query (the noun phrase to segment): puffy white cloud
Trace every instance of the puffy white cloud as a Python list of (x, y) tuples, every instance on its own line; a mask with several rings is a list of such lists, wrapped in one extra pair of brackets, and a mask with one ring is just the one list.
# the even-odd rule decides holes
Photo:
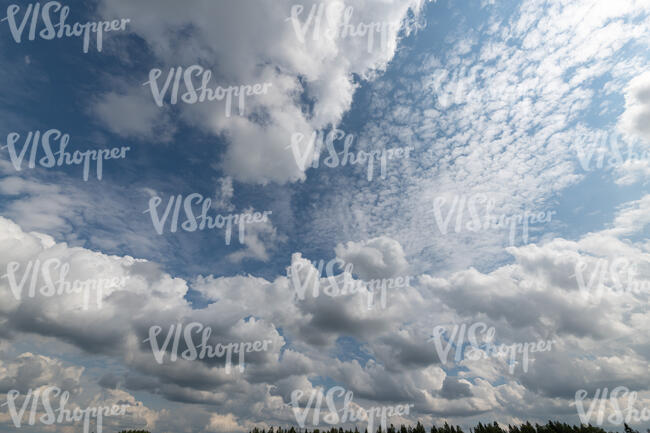
[(367, 280), (379, 278), (388, 278), (403, 275), (407, 272), (408, 266), (403, 249), (399, 242), (393, 239), (386, 237), (378, 237), (362, 243), (350, 241), (345, 244), (339, 244), (335, 249), (338, 258), (353, 265), (353, 273), (358, 274), (363, 280)]
[[(213, 134), (224, 136), (230, 145), (220, 164), (225, 173), (239, 181), (264, 184), (270, 182), (282, 183), (304, 179), (305, 175), (286, 148), (292, 133), (301, 132), (308, 135), (314, 130), (338, 123), (350, 106), (355, 89), (353, 73), (370, 79), (375, 72), (383, 70), (395, 53), (400, 27), (412, 30), (413, 24), (401, 25), (411, 11), (417, 16), (425, 4), (424, 0), (381, 1), (370, 4), (360, 0), (346, 2), (353, 12), (351, 24), (386, 24), (382, 33), (374, 31), (374, 42), (369, 49), (369, 38), (360, 36), (329, 38), (324, 34), (343, 24), (345, 17), (343, 7), (327, 7), (317, 26), (315, 18), (308, 24), (308, 17), (312, 7), (316, 12), (322, 3), (314, 1), (304, 2), (302, 13), (294, 15), (299, 21), (291, 19), (294, 2), (284, 0), (280, 2), (254, 4), (235, 2), (217, 5), (209, 1), (194, 2), (191, 6), (154, 2), (104, 1), (99, 8), (104, 15), (130, 17), (130, 30), (143, 38), (153, 55), (151, 68), (161, 66), (189, 66), (197, 63), (213, 70), (213, 81), (224, 86), (271, 82), (272, 86), (267, 94), (248, 98), (245, 116), (226, 118), (222, 104), (204, 103), (182, 108), (184, 119), (190, 124), (196, 124)], [(111, 129), (116, 129), (123, 123), (122, 134), (139, 134), (150, 132), (153, 121), (151, 109), (147, 109), (126, 118), (113, 112), (124, 103), (138, 106), (139, 96), (127, 94), (119, 97), (107, 94), (96, 110)], [(295, 25), (308, 27), (306, 37), (301, 38), (295, 30)], [(309, 111), (301, 98), (306, 97), (314, 102)], [(151, 9), (156, 9), (156, 20), (151, 19)]]
[[(71, 275), (81, 278), (101, 264), (106, 274), (131, 276), (124, 288), (104, 292), (103, 309), (84, 312), (76, 296), (14, 300), (4, 278), (0, 283), (2, 298), (0, 317), (11, 336), (27, 335), (70, 344), (86, 356), (97, 356), (120, 367), (120, 373), (102, 377), (100, 382), (107, 390), (149, 392), (183, 408), (173, 420), (164, 410), (153, 412), (133, 402), (143, 424), (170, 427), (189, 417), (196, 417), (193, 424), (209, 431), (243, 431), (268, 422), (296, 422), (287, 405), (294, 388), (311, 393), (316, 377), (328, 377), (354, 392), (355, 403), (365, 407), (381, 402), (414, 403), (413, 416), (437, 416), (450, 420), (468, 420), (485, 413), (514, 420), (519, 413), (539, 413), (541, 418), (567, 416), (553, 399), (572, 400), (576, 389), (624, 385), (637, 390), (647, 389), (647, 325), (647, 292), (584, 298), (575, 275), (575, 265), (581, 260), (593, 265), (598, 259), (612, 260), (621, 257), (641, 263), (648, 260), (647, 245), (627, 239), (646, 224), (642, 210), (647, 198), (622, 206), (610, 228), (570, 241), (559, 238), (539, 244), (508, 249), (516, 261), (486, 274), (473, 269), (455, 272), (445, 278), (422, 275), (419, 283), (390, 293), (386, 310), (368, 311), (363, 287), (358, 295), (327, 296), (323, 291), (330, 281), (320, 277), (320, 293), (315, 297), (306, 277), (318, 269), (298, 253), (292, 259), (293, 269), (306, 284), (304, 300), (297, 297), (291, 276), (278, 276), (273, 282), (251, 276), (223, 277), (198, 277), (190, 282), (172, 278), (152, 263), (127, 257), (121, 258), (55, 243), (50, 237), (25, 233), (8, 220), (2, 219), (0, 265), (3, 269), (10, 260), (27, 260), (55, 256), (71, 262)], [(158, 366), (144, 340), (150, 324), (168, 325), (196, 321), (210, 326), (219, 337), (244, 341), (267, 338), (274, 341), (270, 352), (248, 355), (245, 374), (226, 376), (221, 363), (182, 360)], [(555, 339), (551, 352), (532, 353), (527, 373), (520, 366), (511, 372), (504, 357), (459, 361), (464, 370), (454, 375), (455, 361), (443, 364), (430, 339), (432, 327), (439, 324), (483, 322), (497, 329), (495, 344)], [(382, 238), (340, 247), (347, 255), (371, 258), (376, 250), (394, 257), (386, 262), (406, 264), (394, 239)], [(66, 369), (47, 357), (29, 356), (47, 374), (33, 375), (43, 381), (70, 376), (77, 379), (82, 368)], [(211, 303), (202, 309), (193, 309), (184, 298), (190, 286)], [(7, 373), (20, 368), (25, 359), (2, 363), (5, 377), (21, 376)], [(362, 344), (356, 349), (341, 344), (341, 337), (352, 337)], [(197, 403), (220, 407), (216, 413), (199, 410)], [(368, 267), (368, 272), (387, 272), (395, 266)], [(638, 277), (650, 280), (647, 268), (640, 266)], [(585, 281), (594, 269), (587, 267)], [(355, 349), (367, 355), (354, 357)]]
[(626, 89), (625, 98), (625, 112), (621, 115), (620, 122), (620, 127), (629, 134), (638, 136), (645, 139), (646, 155), (650, 146), (650, 72), (646, 72), (632, 79)]
[(223, 415), (219, 414), (213, 414), (210, 418), (209, 423), (206, 428), (206, 431), (211, 432), (225, 433), (236, 432), (250, 432), (254, 427), (267, 429), (270, 427), (265, 423), (255, 423), (244, 420), (239, 420), (231, 413)]
[(70, 392), (75, 392), (79, 390), (81, 376), (85, 368), (74, 366), (65, 366), (61, 360), (27, 352), (22, 354), (10, 361), (4, 361), (0, 360), (0, 393), (6, 393), (11, 390), (16, 390), (23, 394), (27, 393), (31, 389), (35, 389), (45, 386), (57, 386)]

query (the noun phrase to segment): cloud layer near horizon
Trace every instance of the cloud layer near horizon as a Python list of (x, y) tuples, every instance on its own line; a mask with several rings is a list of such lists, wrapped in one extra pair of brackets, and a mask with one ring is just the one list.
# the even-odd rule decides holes
[[(16, 299), (5, 276), (0, 283), (0, 320), (5, 338), (28, 347), (41, 340), (46, 348), (67, 347), (79, 356), (77, 362), (24, 352), (14, 362), (5, 348), (0, 371), (1, 392), (16, 389), (25, 392), (56, 380), (68, 388), (91, 382), (80, 362), (90, 357), (102, 360), (93, 376), (101, 376), (100, 387), (129, 395), (145, 392), (189, 408), (170, 417), (164, 409), (140, 408), (138, 422), (167, 431), (184, 422), (190, 422), (194, 431), (242, 431), (252, 426), (293, 423), (289, 397), (294, 389), (312, 392), (317, 377), (327, 377), (353, 391), (356, 403), (365, 404), (412, 402), (415, 406), (408, 421), (466, 420), (484, 413), (514, 423), (535, 412), (535, 419), (563, 417), (576, 391), (623, 385), (639, 392), (643, 402), (648, 403), (648, 356), (647, 309), (650, 254), (645, 243), (630, 241), (647, 223), (650, 195), (623, 208), (610, 228), (572, 241), (558, 238), (542, 243), (508, 249), (515, 262), (485, 274), (471, 268), (457, 272), (446, 278), (419, 274), (408, 287), (389, 290), (386, 310), (367, 310), (367, 288), (354, 295), (313, 297), (313, 284), (306, 287), (304, 299), (299, 299), (289, 277), (280, 275), (271, 281), (253, 276), (222, 277), (207, 275), (188, 281), (173, 277), (148, 260), (111, 256), (57, 243), (44, 234), (26, 233), (10, 220), (0, 219), (0, 269), (7, 269), (9, 262), (19, 262), (18, 277), (30, 263), (55, 258), (70, 265), (69, 281), (128, 276), (125, 287), (104, 290), (101, 310), (91, 303), (85, 311), (81, 294), (46, 297), (39, 295)], [(494, 358), (478, 361), (461, 358), (462, 371), (453, 374), (453, 363), (442, 363), (430, 339), (433, 326), (481, 321), (496, 328), (497, 343), (530, 342), (555, 339), (553, 351), (533, 355), (528, 373), (516, 368), (511, 375), (506, 359)], [(157, 325), (167, 330), (172, 324), (198, 322), (212, 328), (211, 342), (273, 340), (271, 350), (247, 355), (245, 373), (226, 374), (223, 361), (205, 360), (156, 363), (147, 340), (149, 327)], [(646, 281), (643, 293), (584, 295), (575, 277), (577, 262), (587, 262), (585, 281), (589, 281), (597, 260), (612, 261), (622, 257), (639, 264), (634, 281)], [(342, 260), (358, 265), (365, 280), (398, 275), (405, 270), (403, 253), (395, 241), (385, 238), (370, 240), (363, 247), (350, 244), (336, 249)], [(291, 267), (299, 271), (302, 283), (316, 267), (295, 253)], [(190, 287), (210, 302), (205, 308), (194, 309), (184, 297)], [(358, 355), (346, 354), (345, 338), (352, 338), (361, 344)], [(369, 266), (378, 256), (393, 257), (380, 267)], [(330, 282), (322, 276), (321, 289)], [(26, 369), (40, 373), (24, 376)], [(610, 276), (604, 285), (613, 286)], [(96, 383), (87, 386), (99, 391)], [(41, 276), (36, 287), (45, 283)]]

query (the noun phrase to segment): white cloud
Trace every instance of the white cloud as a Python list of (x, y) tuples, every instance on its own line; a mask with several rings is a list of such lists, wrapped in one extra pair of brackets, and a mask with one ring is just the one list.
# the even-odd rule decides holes
[(79, 391), (81, 374), (82, 376), (84, 369), (83, 367), (65, 366), (61, 360), (27, 352), (21, 354), (16, 358), (9, 362), (4, 362), (0, 359), (0, 393), (5, 393), (11, 390), (16, 390), (23, 394), (28, 392), (31, 389), (36, 389), (42, 386), (57, 386), (70, 392), (74, 392)]
[[(264, 222), (249, 224), (245, 225), (245, 236), (243, 241), (244, 249), (232, 253), (227, 256), (228, 260), (238, 263), (247, 258), (265, 261), (270, 260), (270, 252), (276, 249), (278, 244), (287, 241), (286, 236), (279, 235), (270, 218), (267, 218)], [(245, 211), (251, 214), (254, 212), (252, 208)]]
[[(647, 18), (650, 11), (646, 3), (633, 0), (619, 2), (614, 6), (585, 1), (522, 2), (504, 21), (497, 8), (488, 8), (485, 26), (474, 28), (463, 22), (447, 36), (446, 43), (437, 53), (414, 53), (395, 65), (393, 73), (401, 79), (381, 78), (371, 84), (366, 105), (364, 129), (359, 135), (359, 146), (365, 150), (395, 143), (416, 147), (408, 163), (391, 167), (389, 179), (371, 184), (351, 177), (329, 180), (335, 193), (320, 200), (321, 205), (309, 214), (314, 223), (313, 236), (334, 232), (333, 244), (387, 234), (400, 241), (413, 268), (419, 270), (438, 269), (446, 271), (474, 266), (490, 269), (508, 259), (503, 249), (508, 243), (508, 233), (501, 231), (439, 235), (432, 210), (433, 198), (443, 195), (492, 194), (496, 200), (494, 214), (512, 214), (526, 211), (554, 211), (552, 200), (585, 177), (577, 156), (578, 145), (597, 138), (598, 132), (589, 120), (594, 107), (603, 98), (622, 94), (629, 80), (644, 73), (646, 60), (633, 54), (620, 54), (623, 46), (642, 49), (650, 24)], [(634, 164), (628, 174), (613, 170), (614, 177), (627, 184), (645, 174), (645, 164)], [(556, 232), (562, 222), (553, 220), (551, 224), (531, 226), (530, 241), (539, 241), (538, 232)], [(359, 209), (366, 219), (357, 219), (350, 209)], [(467, 51), (469, 39), (479, 41), (472, 51)], [(601, 93), (594, 86), (602, 80), (606, 83)], [(517, 244), (523, 241), (518, 233)]]
[(113, 91), (102, 95), (96, 99), (90, 108), (91, 114), (95, 116), (99, 122), (112, 132), (122, 137), (132, 137), (166, 143), (172, 140), (175, 128), (166, 110), (151, 103), (151, 95), (147, 94), (147, 90), (140, 86), (128, 89), (126, 93), (120, 93)]
[(215, 195), (215, 199), (213, 202), (213, 207), (218, 210), (232, 211), (234, 210), (234, 206), (231, 201), (234, 195), (234, 190), (232, 181), (232, 177), (223, 177), (218, 180), (219, 185), (216, 191)]
[(379, 237), (365, 242), (359, 243), (351, 241), (346, 244), (338, 244), (335, 250), (337, 256), (345, 262), (353, 265), (353, 273), (358, 274), (363, 280), (367, 280), (379, 278), (388, 278), (403, 275), (407, 272), (408, 266), (402, 246), (396, 240), (386, 237)]
[[(152, 2), (105, 1), (101, 4), (102, 14), (131, 17), (130, 29), (145, 40), (155, 56), (157, 64), (150, 66), (189, 66), (198, 62), (207, 68), (213, 67), (213, 80), (222, 85), (272, 82), (269, 94), (248, 99), (245, 117), (226, 118), (222, 105), (207, 103), (182, 108), (183, 118), (190, 124), (197, 124), (206, 131), (226, 137), (229, 147), (221, 163), (226, 174), (239, 181), (264, 184), (270, 182), (284, 183), (304, 179), (304, 175), (286, 148), (292, 133), (299, 132), (309, 135), (312, 130), (338, 123), (350, 106), (354, 92), (353, 73), (370, 78), (375, 71), (383, 70), (397, 48), (397, 27), (388, 27), (387, 49), (367, 49), (367, 38), (353, 37), (335, 39), (306, 37), (304, 43), (295, 34), (290, 16), (294, 2), (286, 1), (256, 4), (237, 2), (219, 5), (219, 11), (212, 1), (195, 2), (190, 8), (179, 4)], [(372, 4), (359, 0), (347, 3), (353, 8), (353, 23), (400, 23), (411, 9), (419, 14), (425, 0), (402, 0), (395, 2), (376, 2)], [(151, 109), (142, 110), (127, 118), (115, 114), (115, 108), (124, 103), (139, 105), (141, 96), (127, 95), (119, 97), (108, 95), (100, 110), (110, 128), (129, 134), (149, 133), (153, 121)], [(323, 17), (323, 29), (342, 23), (343, 14), (331, 15), (332, 23)], [(300, 98), (304, 91), (315, 102), (311, 113), (307, 112)], [(312, 5), (319, 6), (318, 2), (309, 1), (300, 19), (305, 21)], [(152, 20), (149, 12), (156, 9), (156, 19)], [(264, 120), (258, 120), (250, 114), (259, 113)], [(298, 82), (302, 78), (305, 88)], [(377, 35), (377, 47), (381, 38)]]
[(213, 414), (210, 419), (210, 423), (207, 428), (208, 430), (220, 433), (243, 432), (249, 431), (247, 428), (239, 424), (235, 416), (231, 413), (225, 415)]
[[(647, 389), (647, 321), (647, 293), (584, 299), (574, 276), (576, 261), (612, 260), (621, 257), (650, 263), (648, 245), (627, 238), (647, 225), (644, 208), (650, 196), (622, 207), (609, 229), (586, 235), (575, 242), (558, 238), (539, 244), (508, 249), (516, 261), (486, 274), (470, 268), (444, 278), (422, 274), (417, 285), (390, 292), (387, 308), (379, 316), (366, 308), (363, 288), (358, 295), (314, 297), (309, 286), (303, 300), (297, 299), (289, 278), (280, 275), (272, 281), (250, 276), (229, 277), (200, 276), (189, 283), (164, 273), (153, 263), (128, 257), (116, 257), (60, 244), (25, 232), (7, 220), (0, 220), (0, 270), (11, 260), (24, 261), (55, 256), (70, 261), (72, 275), (82, 279), (100, 265), (106, 275), (130, 275), (126, 288), (106, 291), (103, 310), (85, 312), (77, 308), (74, 296), (14, 300), (4, 278), (0, 282), (0, 319), (14, 336), (25, 336), (27, 345), (35, 337), (81, 351), (80, 356), (103, 360), (120, 374), (103, 382), (151, 393), (176, 404), (173, 418), (164, 410), (137, 409), (141, 422), (164, 429), (193, 417), (197, 430), (242, 431), (263, 423), (296, 422), (286, 404), (291, 390), (314, 388), (309, 379), (326, 376), (350, 389), (361, 407), (388, 401), (416, 404), (411, 417), (443, 416), (451, 420), (469, 420), (484, 413), (509, 420), (520, 411), (563, 420), (567, 413), (553, 399), (571, 400), (580, 387), (624, 385), (637, 390)], [(222, 338), (246, 341), (261, 338), (273, 339), (273, 351), (248, 358), (246, 371), (242, 376), (224, 376), (222, 366), (197, 361), (156, 364), (147, 346), (140, 344), (150, 323), (168, 324), (191, 320), (207, 324)], [(507, 363), (495, 358), (483, 362), (461, 361), (466, 370), (453, 377), (448, 366), (441, 365), (429, 339), (432, 327), (441, 323), (468, 323), (483, 321), (497, 328), (497, 343), (527, 342), (554, 338), (553, 352), (532, 355), (528, 373), (517, 370), (511, 375)], [(368, 276), (390, 275), (407, 264), (397, 242), (388, 238), (339, 246), (336, 251), (364, 269)], [(339, 337), (354, 336), (371, 359), (339, 359), (344, 347), (338, 345)], [(203, 309), (192, 309), (185, 298), (189, 286), (200, 293), (211, 303)], [(317, 269), (296, 253), (291, 262), (301, 262), (303, 275)], [(196, 405), (220, 406), (218, 412), (202, 409)], [(650, 267), (640, 269), (650, 282)], [(77, 378), (81, 369), (71, 369)]]
[(645, 139), (645, 149), (649, 149), (650, 143), (650, 72), (645, 72), (631, 80), (626, 90), (625, 97), (625, 112), (621, 115), (620, 122), (620, 127), (629, 134), (638, 136)]

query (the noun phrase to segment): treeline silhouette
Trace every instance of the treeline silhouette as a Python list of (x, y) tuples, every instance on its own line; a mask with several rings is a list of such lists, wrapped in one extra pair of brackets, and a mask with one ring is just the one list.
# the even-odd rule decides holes
[[(508, 425), (508, 429), (503, 429), (495, 422), (492, 424), (484, 424), (480, 422), (473, 428), (469, 428), (469, 433), (608, 433), (607, 431), (599, 427), (583, 424), (579, 426), (558, 422), (549, 421), (544, 425), (535, 424), (533, 425), (529, 422), (519, 425)], [(419, 421), (415, 427), (402, 425), (398, 428), (391, 424), (384, 432), (378, 426), (377, 433), (466, 433), (458, 426), (450, 426), (447, 422), (441, 427), (432, 426), (428, 432)], [(268, 431), (268, 433), (360, 433), (356, 426), (354, 430), (344, 430), (341, 427), (321, 430), (316, 428), (312, 430), (304, 429), (297, 430), (293, 427), (283, 429), (279, 427), (275, 429), (272, 426)], [(625, 424), (624, 423), (625, 433), (640, 433)], [(255, 428), (248, 433), (267, 433), (264, 429)], [(368, 433), (366, 428), (363, 433)], [(646, 432), (650, 433), (650, 429)]]
[[(533, 425), (528, 422), (519, 426), (508, 425), (508, 430), (502, 428), (495, 422), (492, 424), (483, 424), (479, 422), (477, 426), (470, 429), (470, 433), (608, 433), (603, 428), (583, 424), (579, 426), (563, 423), (550, 421), (544, 425), (537, 424)], [(264, 429), (260, 430), (257, 427), (248, 433), (360, 433), (356, 426), (354, 431), (341, 428), (332, 428), (328, 430), (313, 429), (312, 431), (301, 429), (297, 430), (293, 427), (282, 429), (280, 426), (275, 429), (271, 427), (268, 432)], [(382, 432), (381, 427), (377, 428), (377, 433), (427, 433), (423, 425), (419, 421), (415, 427), (401, 425), (398, 430), (392, 423), (386, 432)], [(454, 427), (445, 422), (444, 426), (440, 427), (432, 426), (428, 433), (465, 433), (459, 426)], [(149, 431), (143, 430), (124, 430), (119, 433), (150, 433)], [(625, 433), (639, 433), (638, 431), (631, 428), (626, 424), (624, 424)], [(366, 428), (363, 433), (368, 433)], [(649, 428), (646, 433), (650, 433)]]

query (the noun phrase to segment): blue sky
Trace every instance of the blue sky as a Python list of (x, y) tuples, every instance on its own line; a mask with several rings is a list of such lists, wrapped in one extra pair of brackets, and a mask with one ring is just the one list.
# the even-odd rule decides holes
[[(220, 137), (200, 131), (185, 122), (175, 120), (180, 113), (172, 111), (169, 119), (175, 132), (172, 140), (155, 132), (149, 140), (119, 135), (108, 129), (88, 108), (101, 95), (115, 90), (115, 76), (127, 75), (129, 79), (123, 81), (144, 82), (152, 65), (163, 66), (136, 36), (129, 39), (128, 62), (115, 62), (114, 57), (91, 50), (89, 54), (79, 57), (74, 49), (81, 42), (75, 39), (47, 41), (38, 40), (20, 44), (6, 42), (6, 58), (16, 66), (8, 84), (8, 88), (29, 88), (6, 103), (13, 115), (30, 121), (31, 128), (56, 128), (71, 134), (73, 147), (92, 148), (108, 143), (131, 146), (129, 157), (118, 164), (107, 163), (103, 182), (77, 183), (88, 193), (101, 197), (104, 189), (113, 190), (122, 206), (114, 217), (147, 226), (149, 217), (136, 211), (147, 207), (123, 206), (128, 203), (142, 202), (142, 188), (151, 188), (165, 195), (199, 193), (207, 197), (214, 194), (215, 184), (224, 177), (224, 171), (214, 167), (228, 144)], [(297, 184), (263, 186), (235, 181), (233, 203), (238, 210), (252, 205), (260, 209), (272, 209), (275, 215), (274, 224), (287, 238), (268, 262), (248, 261), (234, 266), (224, 263), (223, 257), (238, 247), (224, 245), (221, 237), (197, 233), (167, 234), (161, 238), (143, 230), (139, 234), (162, 249), (173, 249), (175, 253), (169, 254), (118, 240), (120, 231), (134, 229), (103, 218), (89, 218), (73, 228), (75, 243), (110, 253), (154, 259), (166, 265), (173, 274), (186, 277), (192, 274), (218, 271), (226, 276), (246, 272), (268, 276), (282, 272), (292, 251), (303, 251), (315, 260), (332, 257), (332, 249), (338, 242), (362, 239), (336, 227), (316, 233), (289, 235), (310, 228), (310, 209), (317, 209), (318, 214), (325, 214), (322, 203), (335, 199), (340, 187), (331, 187), (331, 182), (374, 189), (371, 194), (378, 194), (383, 182), (368, 183), (363, 173), (348, 166), (329, 170), (310, 169), (306, 180)], [(344, 112), (338, 129), (360, 138), (368, 124), (377, 125), (380, 120), (363, 109), (372, 101), (374, 89), (400, 82), (404, 70), (428, 57), (443, 59), (451, 54), (458, 39), (472, 39), (477, 42), (470, 55), (491, 39), (484, 34), (490, 18), (508, 19), (518, 2), (500, 2), (480, 8), (480, 2), (460, 9), (443, 1), (426, 5), (426, 26), (401, 40), (399, 49), (383, 74), (371, 82), (353, 78), (359, 85), (350, 108)], [(643, 190), (642, 181), (631, 185), (614, 185), (602, 171), (584, 172), (578, 165), (576, 173), (581, 179), (545, 198), (549, 206), (559, 209), (558, 220), (553, 229), (558, 235), (574, 237), (604, 227), (610, 220), (618, 205), (639, 197)], [(593, 101), (575, 121), (606, 130), (613, 128), (624, 109), (624, 95), (594, 96)], [(647, 53), (634, 38), (614, 58), (647, 58)], [(89, 233), (95, 230), (115, 234), (107, 249), (98, 237)], [(123, 38), (112, 44), (108, 33), (106, 47), (109, 52), (126, 43)], [(79, 167), (64, 167), (55, 170), (73, 178)], [(594, 115), (605, 100), (612, 106), (606, 115)], [(426, 76), (426, 70), (408, 76), (411, 82)], [(422, 101), (422, 107), (434, 104), (434, 95), (428, 95)], [(370, 237), (383, 234), (380, 230), (368, 227)], [(593, 89), (605, 82), (606, 78), (595, 78)], [(334, 226), (340, 222), (323, 215)], [(372, 203), (360, 201), (358, 205), (372, 207)], [(105, 202), (107, 206), (119, 205), (112, 200)], [(395, 183), (393, 191), (400, 191), (399, 181)], [(417, 153), (427, 153), (425, 147), (417, 149)], [(422, 270), (440, 270), (430, 265)], [(389, 216), (384, 216), (384, 221), (396, 221)], [(511, 40), (511, 46), (521, 45), (515, 40)], [(163, 136), (163, 144), (153, 138)], [(591, 199), (597, 191), (598, 201)], [(51, 104), (35, 101), (52, 100)], [(78, 17), (86, 17), (80, 9)], [(397, 167), (390, 173), (397, 176)], [(393, 143), (402, 144), (398, 137)]]
[[(329, 38), (310, 27), (303, 43), (295, 32), (291, 2), (245, 1), (235, 3), (198, 0), (189, 4), (97, 0), (70, 4), (68, 23), (129, 18), (125, 31), (105, 33), (101, 53), (92, 45), (85, 54), (79, 37), (15, 42), (7, 21), (0, 22), (0, 48), (3, 60), (0, 123), (4, 142), (13, 131), (23, 139), (29, 131), (55, 129), (70, 135), (69, 151), (129, 146), (126, 158), (105, 161), (102, 179), (83, 180), (80, 165), (16, 170), (6, 147), (0, 149), (0, 271), (50, 257), (71, 263), (71, 276), (130, 276), (128, 285), (107, 294), (100, 312), (79, 310), (79, 295), (14, 300), (8, 279), (0, 279), (0, 325), (0, 394), (59, 383), (73, 388), (77, 405), (87, 405), (100, 395), (132, 404), (133, 410), (123, 422), (157, 431), (246, 431), (252, 427), (296, 423), (289, 405), (291, 392), (340, 385), (354, 392), (361, 404), (413, 402), (413, 415), (393, 422), (452, 422), (465, 426), (480, 421), (514, 422), (553, 419), (579, 422), (572, 401), (576, 390), (626, 386), (640, 393), (641, 406), (649, 404), (647, 293), (583, 299), (575, 275), (578, 264), (621, 259), (636, 266), (635, 281), (650, 281), (649, 208), (650, 77), (648, 73), (650, 9), (643, 1), (625, 0), (616, 5), (595, 0), (348, 1), (354, 23), (402, 23), (386, 34), (388, 44), (367, 49), (367, 37)], [(253, 356), (242, 377), (229, 377), (212, 361), (157, 365), (143, 340), (150, 326), (197, 322), (213, 327), (215, 340), (272, 338), (274, 350)], [(508, 373), (507, 365), (495, 359), (445, 364), (429, 339), (434, 325), (482, 322), (496, 328), (498, 342), (515, 343), (555, 338), (559, 343), (552, 352), (539, 354), (528, 372)], [(157, 106), (148, 82), (151, 69), (162, 69), (161, 86), (170, 68), (199, 65), (212, 72), (211, 87), (271, 83), (268, 93), (247, 97), (245, 115), (226, 116), (222, 101)], [(412, 276), (409, 285), (390, 292), (386, 309), (368, 311), (363, 295), (296, 299), (287, 269), (299, 264), (302, 273), (334, 258), (353, 265), (351, 277), (358, 281)], [(151, 197), (162, 198), (161, 213), (171, 196), (194, 194), (213, 200), (210, 215), (270, 211), (268, 222), (250, 225), (242, 245), (235, 229), (229, 246), (221, 229), (157, 233), (148, 210)], [(373, 180), (367, 178), (366, 165), (327, 167), (327, 145), (319, 151), (305, 147), (311, 134), (337, 129), (351, 139), (350, 152), (411, 148), (410, 156), (389, 160), (382, 179), (377, 159)], [(514, 244), (505, 230), (468, 229), (470, 209), (459, 220), (449, 206), (455, 201), (478, 203), (480, 223), (488, 200), (494, 216), (554, 212), (549, 221), (531, 225), (527, 240), (518, 225)], [(307, 136), (298, 149), (319, 167), (301, 167), (291, 145), (295, 133)], [(436, 199), (444, 199), (442, 215), (451, 215), (450, 230), (445, 234), (436, 218)], [(624, 149), (633, 144), (640, 157), (616, 160), (612, 142)], [(340, 26), (344, 17), (335, 13), (322, 28)], [(0, 431), (12, 430), (11, 421), (0, 412)], [(318, 2), (305, 3), (299, 22), (305, 25), (310, 8)], [(595, 154), (586, 171), (581, 151)], [(18, 373), (23, 368), (38, 371), (31, 380)], [(341, 155), (345, 138), (333, 142)], [(599, 146), (605, 162), (597, 166)]]

